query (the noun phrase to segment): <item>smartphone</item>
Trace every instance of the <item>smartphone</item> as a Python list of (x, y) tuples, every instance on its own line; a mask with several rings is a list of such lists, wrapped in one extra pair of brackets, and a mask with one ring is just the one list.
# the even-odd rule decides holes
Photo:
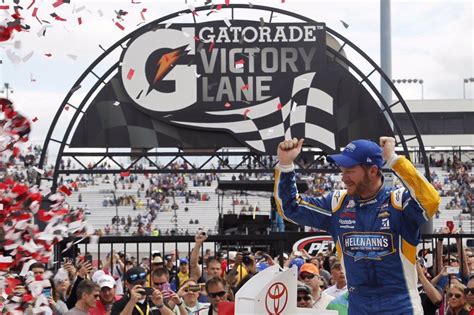
[(446, 224), (447, 228), (449, 229), (450, 233), (453, 231), (454, 227), (454, 222), (452, 221), (447, 221)]
[(88, 254), (84, 256), (84, 262), (87, 262), (91, 264), (92, 265), (93, 258), (92, 255)]
[(199, 292), (200, 290), (200, 285), (189, 285), (188, 287), (189, 291), (195, 292)]
[(46, 298), (48, 298), (52, 297), (52, 288), (50, 287), (45, 287), (47, 288), (43, 288), (42, 293)]
[(447, 267), (446, 269), (448, 274), (458, 274), (459, 272), (459, 267)]
[(144, 289), (144, 295), (145, 295), (149, 296), (153, 294), (154, 290), (152, 287), (146, 287), (142, 288)]

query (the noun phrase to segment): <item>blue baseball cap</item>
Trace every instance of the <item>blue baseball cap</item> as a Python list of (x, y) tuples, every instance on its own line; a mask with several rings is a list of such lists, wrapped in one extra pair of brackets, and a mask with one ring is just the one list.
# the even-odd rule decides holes
[(189, 264), (189, 262), (187, 258), (182, 258), (178, 261), (180, 261), (180, 264)]
[(327, 158), (328, 161), (336, 164), (341, 167), (345, 167), (349, 168), (358, 165), (363, 164), (370, 165), (374, 165), (381, 169), (384, 163), (381, 149), (379, 145), (372, 141), (368, 140), (354, 140), (348, 144), (340, 154), (329, 155)]

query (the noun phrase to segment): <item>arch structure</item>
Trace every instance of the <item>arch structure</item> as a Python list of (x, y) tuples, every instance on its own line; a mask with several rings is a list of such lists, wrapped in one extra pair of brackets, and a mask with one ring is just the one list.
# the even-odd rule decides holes
[[(146, 24), (127, 35), (107, 49), (84, 71), (67, 94), (56, 113), (45, 140), (39, 166), (44, 167), (48, 155), (55, 158), (53, 175), (38, 175), (38, 183), (49, 180), (54, 191), (61, 174), (121, 173), (130, 171), (140, 173), (271, 173), (275, 163), (274, 155), (279, 142), (288, 137), (305, 137), (305, 146), (296, 172), (305, 173), (337, 172), (336, 168), (322, 168), (320, 163), (325, 155), (337, 152), (352, 140), (360, 138), (376, 140), (382, 135), (395, 135), (402, 153), (409, 158), (408, 145), (420, 148), (428, 178), (429, 172), (422, 139), (407, 105), (391, 81), (374, 61), (348, 39), (326, 26), (302, 15), (276, 8), (257, 5), (232, 4), (228, 6), (205, 6), (173, 13)], [(402, 106), (415, 132), (415, 136), (405, 137), (391, 110), (397, 104)], [(394, 101), (386, 103), (377, 86), (381, 77), (393, 91)], [(74, 160), (81, 167), (73, 169), (63, 169), (60, 162), (65, 159)], [(178, 161), (186, 167), (177, 170), (172, 164)], [(158, 159), (167, 161), (163, 165)], [(111, 166), (103, 168), (105, 162)]]

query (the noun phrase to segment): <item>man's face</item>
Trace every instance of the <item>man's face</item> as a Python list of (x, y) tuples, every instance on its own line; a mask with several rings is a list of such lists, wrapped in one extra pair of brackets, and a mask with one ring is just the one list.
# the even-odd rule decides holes
[(200, 293), (198, 292), (200, 291), (193, 291), (188, 288), (191, 286), (195, 286), (198, 284), (197, 283), (193, 281), (189, 281), (184, 285), (183, 289), (185, 293), (183, 297), (184, 300), (187, 305), (194, 303), (198, 298)]
[(45, 271), (45, 269), (40, 267), (36, 267), (32, 269), (32, 271), (35, 277), (40, 276), (42, 277)]
[(344, 271), (343, 272), (342, 268), (335, 268), (331, 270), (331, 276), (333, 277), (334, 281), (339, 282), (344, 282), (346, 281)]
[(109, 304), (114, 302), (115, 298), (115, 286), (114, 288), (110, 288), (106, 286), (105, 286), (100, 289), (100, 300), (105, 304)]
[(179, 267), (181, 273), (186, 274), (189, 272), (188, 264), (181, 263)]
[(158, 277), (154, 276), (152, 280), (153, 281), (152, 285), (153, 287), (162, 291), (164, 287), (168, 284), (168, 280), (166, 276), (167, 275), (163, 275)]
[(459, 267), (459, 263), (457, 259), (456, 258), (452, 256), (448, 258), (447, 255), (443, 260), (443, 266)]
[(314, 274), (306, 272), (301, 272), (300, 274), (300, 278), (302, 282), (303, 282), (307, 285), (312, 288), (313, 292), (315, 291), (313, 290), (318, 290), (319, 292), (319, 276), (316, 274)]
[(474, 256), (470, 256), (468, 259), (468, 262), (471, 272), (474, 272)]
[(216, 277), (220, 277), (222, 272), (221, 265), (217, 261), (213, 261), (209, 263), (207, 267), (207, 274), (209, 278)]
[(303, 291), (298, 291), (297, 296), (297, 307), (304, 308), (312, 308), (311, 297), (307, 292)]
[(371, 185), (371, 181), (369, 176), (369, 172), (373, 172), (372, 168), (377, 168), (373, 166), (367, 170), (360, 165), (355, 166), (350, 168), (340, 167), (342, 174), (342, 180), (346, 186), (347, 191), (348, 195), (354, 196), (361, 195), (365, 194)]
[(224, 287), (221, 283), (215, 283), (217, 284), (212, 284), (208, 286), (208, 290), (207, 292), (209, 300), (215, 310), (217, 307), (219, 302), (228, 300), (227, 299), (227, 294)]
[(83, 297), (84, 301), (88, 308), (94, 308), (96, 305), (96, 301), (99, 299), (100, 295), (100, 294), (98, 290), (96, 290), (89, 294), (85, 293), (84, 292)]

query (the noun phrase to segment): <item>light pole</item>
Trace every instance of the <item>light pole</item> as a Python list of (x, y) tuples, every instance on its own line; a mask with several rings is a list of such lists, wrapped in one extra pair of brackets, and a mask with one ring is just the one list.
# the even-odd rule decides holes
[(423, 79), (392, 79), (392, 82), (395, 84), (420, 84), (421, 86), (421, 98), (423, 101), (424, 97), (424, 92), (423, 83), (424, 83)]
[(11, 87), (9, 83), (5, 82), (4, 85), (4, 86), (0, 92), (1, 93), (3, 94), (4, 92), (6, 95), (7, 100), (9, 96), (9, 93), (13, 93), (14, 92), (12, 87)]
[(472, 78), (464, 78), (463, 85), (463, 97), (465, 100), (466, 96), (466, 84), (471, 83), (473, 83), (474, 81), (474, 77), (470, 77)]

